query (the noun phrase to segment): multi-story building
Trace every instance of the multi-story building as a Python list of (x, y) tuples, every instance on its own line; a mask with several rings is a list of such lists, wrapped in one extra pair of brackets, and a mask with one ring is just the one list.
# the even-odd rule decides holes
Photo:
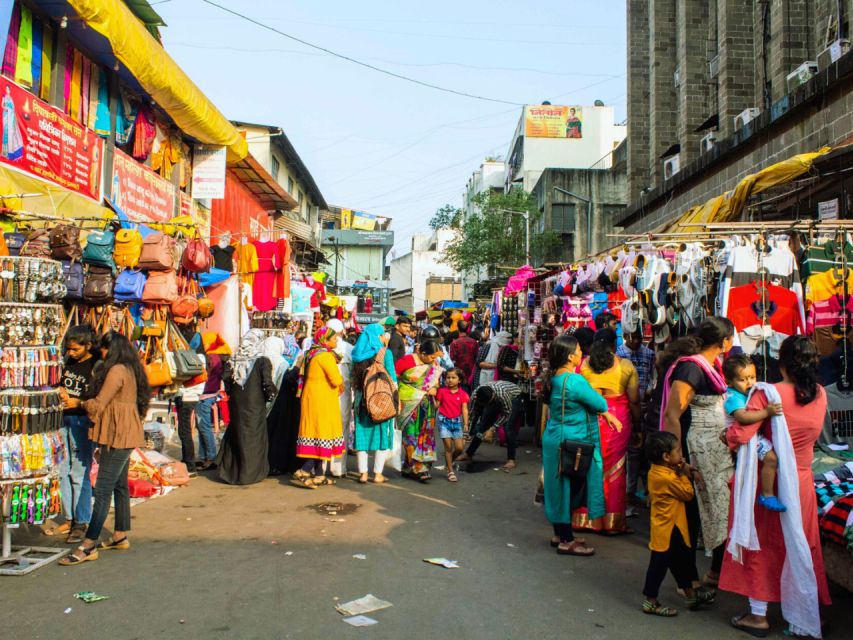
[[(628, 192), (629, 205), (620, 222), (630, 231), (651, 230), (692, 208), (734, 188), (744, 177), (794, 155), (845, 142), (853, 135), (853, 64), (847, 39), (853, 3), (849, 0), (714, 0), (628, 0)], [(786, 215), (816, 215), (816, 206), (805, 201), (790, 203)], [(842, 198), (842, 217), (846, 212), (846, 198)]]
[[(463, 206), (462, 213), (465, 220), (477, 212), (476, 196), (488, 192), (503, 192), (505, 188), (506, 174), (506, 164), (502, 159), (487, 158), (472, 174), (468, 181), (463, 197)], [(461, 299), (468, 300), (474, 297), (474, 286), (478, 283), (485, 281), (489, 276), (487, 269), (481, 269), (474, 271), (466, 271), (462, 273), (462, 286)]]
[(393, 308), (410, 313), (426, 310), (433, 303), (447, 299), (464, 300), (462, 279), (459, 273), (442, 261), (442, 253), (456, 231), (449, 229), (440, 229), (429, 236), (419, 234), (413, 235), (411, 250), (391, 261), (390, 277), (393, 288), (391, 299)]
[(334, 294), (342, 296), (356, 296), (358, 300), (358, 318), (361, 323), (379, 321), (391, 312), (390, 301), (392, 288), (387, 265), (388, 256), (394, 243), (394, 233), (390, 228), (392, 219), (384, 217), (377, 217), (350, 209), (330, 205), (327, 210), (321, 213), (321, 248), (327, 263), (324, 268), (330, 275), (327, 288)]

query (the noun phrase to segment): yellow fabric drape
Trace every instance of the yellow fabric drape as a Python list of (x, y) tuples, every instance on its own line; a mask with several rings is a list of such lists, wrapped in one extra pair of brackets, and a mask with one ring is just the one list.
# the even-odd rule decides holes
[(32, 36), (33, 32), (33, 22), (31, 10), (22, 4), (21, 7), (21, 19), (19, 32), (18, 36), (17, 61), (14, 78), (15, 82), (26, 87), (32, 87), (32, 66), (33, 44)]
[(78, 50), (74, 48), (73, 55), (73, 62), (68, 99), (68, 106), (67, 113), (74, 120), (79, 122), (82, 93), (81, 90), (83, 59), (82, 53)]
[(47, 23), (43, 23), (42, 60), (42, 66), (41, 83), (39, 97), (43, 100), (48, 101), (50, 92), (51, 82), (51, 65), (53, 49), (53, 31)]
[(175, 62), (134, 15), (122, 0), (68, 0), (69, 4), (88, 26), (108, 40), (115, 56), (134, 76), (141, 86), (174, 121), (185, 134), (205, 144), (226, 146), (228, 150), (228, 162), (234, 163), (246, 157), (249, 146), (237, 130)]

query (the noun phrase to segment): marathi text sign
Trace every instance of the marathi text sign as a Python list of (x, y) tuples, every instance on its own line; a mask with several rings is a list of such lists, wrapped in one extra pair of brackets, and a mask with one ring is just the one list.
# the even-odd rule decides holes
[(2, 146), (0, 150), (0, 163), (10, 166), (100, 202), (103, 147), (103, 141), (92, 131), (72, 120), (62, 112), (43, 102), (16, 84), (5, 78), (0, 78), (0, 105), (2, 109)]
[(166, 222), (175, 216), (176, 187), (149, 168), (142, 165), (126, 154), (117, 149), (115, 151), (111, 197), (113, 202), (133, 221), (148, 222)]
[(526, 137), (582, 139), (582, 107), (577, 107), (547, 105), (525, 106), (525, 135)]
[(222, 146), (195, 145), (193, 153), (192, 193), (193, 199), (223, 199), (225, 191), (226, 153), (226, 148)]

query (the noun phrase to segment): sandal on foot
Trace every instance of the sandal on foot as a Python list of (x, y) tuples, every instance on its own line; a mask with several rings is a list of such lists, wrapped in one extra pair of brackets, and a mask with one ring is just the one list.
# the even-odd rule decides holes
[(447, 474), (447, 478), (449, 482), (454, 483), (458, 482), (458, 479), (455, 473), (455, 472), (452, 471)]
[(64, 557), (59, 560), (58, 563), (63, 566), (69, 566), (78, 565), (90, 561), (96, 561), (99, 557), (97, 545), (88, 549), (82, 546), (81, 546), (76, 549), (83, 553), (82, 557), (77, 557), (72, 554)]
[(678, 611), (676, 609), (664, 606), (658, 602), (656, 603), (649, 600), (644, 600), (642, 607), (642, 611), (646, 614), (664, 617), (674, 617), (678, 615)]
[(372, 482), (376, 484), (381, 484), (386, 483), (389, 481), (388, 480), (385, 476), (380, 474), (381, 475), (375, 475), (373, 479), (372, 478)]
[[(558, 547), (560, 543), (560, 538), (557, 536), (553, 536), (550, 541), (550, 546), (554, 548)], [(580, 544), (585, 544), (585, 539), (576, 537), (575, 536), (574, 541)]]
[(104, 550), (128, 550), (130, 547), (130, 542), (126, 536), (119, 540), (115, 540), (111, 539), (106, 542), (101, 542), (98, 548)]
[(423, 484), (427, 484), (432, 478), (430, 474), (426, 472), (421, 472), (423, 473), (416, 474), (415, 479)]
[(290, 479), (290, 484), (297, 487), (313, 490), (317, 490), (317, 486), (311, 481), (311, 475), (306, 474), (307, 477), (299, 476), (295, 474), (291, 480)]
[(365, 473), (359, 476), (358, 481), (361, 484), (367, 484), (368, 482), (368, 475), (369, 474)]
[(78, 526), (74, 525), (76, 526), (72, 527), (66, 540), (66, 544), (78, 544), (82, 542), (85, 537), (85, 535), (88, 525), (84, 525)]
[(694, 589), (694, 596), (686, 599), (686, 605), (688, 609), (693, 610), (697, 609), (702, 605), (714, 602), (716, 595), (716, 590), (706, 590), (702, 588)]
[(574, 540), (565, 547), (562, 543), (558, 545), (556, 551), (558, 555), (568, 555), (586, 557), (594, 555), (596, 549), (587, 547), (582, 543), (576, 540)]
[(513, 461), (508, 461), (508, 462), (501, 467), (500, 466), (501, 471), (506, 472), (504, 473), (509, 473), (517, 468), (517, 464)]
[(760, 638), (766, 638), (769, 634), (769, 627), (763, 628), (755, 627), (743, 624), (742, 621), (746, 614), (735, 617), (730, 620), (731, 626), (750, 635)]
[(65, 522), (61, 524), (55, 524), (50, 526), (43, 530), (43, 534), (47, 536), (57, 536), (66, 534), (70, 534), (72, 527), (69, 522)]
[(333, 486), (337, 484), (336, 480), (332, 478), (325, 476), (315, 478), (313, 482), (314, 486)]

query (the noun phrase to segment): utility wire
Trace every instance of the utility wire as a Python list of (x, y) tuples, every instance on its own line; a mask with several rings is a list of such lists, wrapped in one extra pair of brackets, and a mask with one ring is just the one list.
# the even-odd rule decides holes
[(316, 44), (304, 40), (268, 25), (210, 0), (201, 0), (207, 4), (217, 8), (262, 28), (304, 45), (352, 63), (392, 77), (425, 87), (460, 96), (479, 100), (523, 107), (523, 103), (487, 97), (451, 89), (412, 78), (391, 71), (336, 52)]

